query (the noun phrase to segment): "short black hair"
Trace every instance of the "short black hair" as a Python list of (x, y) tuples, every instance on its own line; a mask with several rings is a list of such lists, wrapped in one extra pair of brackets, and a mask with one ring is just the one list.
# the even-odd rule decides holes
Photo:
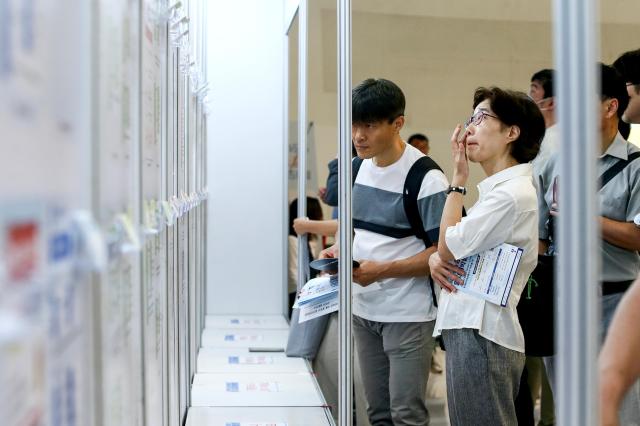
[(610, 99), (618, 99), (618, 107), (617, 114), (618, 118), (620, 120), (629, 103), (629, 96), (626, 88), (626, 84), (619, 72), (613, 67), (600, 63), (601, 75), (601, 90), (600, 94), (603, 100)]
[(630, 51), (626, 52), (619, 57), (612, 65), (622, 76), (626, 83), (631, 83), (635, 85), (636, 91), (640, 93), (640, 49)]
[(631, 125), (623, 120), (619, 120), (618, 123), (618, 130), (623, 138), (627, 141), (631, 131)]
[(412, 145), (412, 141), (417, 140), (426, 141), (428, 144), (429, 140), (428, 137), (426, 135), (419, 133), (418, 133), (411, 135), (408, 139), (408, 143)]
[(545, 124), (544, 119), (537, 105), (525, 93), (493, 87), (488, 88), (480, 87), (475, 91), (473, 106), (474, 110), (482, 101), (488, 100), (492, 111), (504, 125), (510, 126), (515, 125), (519, 127), (520, 131), (519, 137), (511, 143), (511, 156), (520, 164), (532, 161), (538, 154), (545, 131)]
[(394, 83), (385, 79), (374, 79), (370, 78), (365, 80), (352, 89), (352, 123), (369, 123), (385, 121), (391, 123), (397, 118), (404, 115), (405, 105), (405, 97), (401, 89)]
[(554, 96), (554, 86), (553, 82), (554, 78), (554, 70), (550, 69), (543, 69), (533, 74), (531, 78), (531, 82), (537, 81), (541, 84), (544, 91), (544, 96), (545, 98)]

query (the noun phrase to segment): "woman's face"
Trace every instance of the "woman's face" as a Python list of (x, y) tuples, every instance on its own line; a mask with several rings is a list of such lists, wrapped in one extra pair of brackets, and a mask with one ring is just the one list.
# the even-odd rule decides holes
[(510, 126), (504, 126), (491, 109), (489, 104), (489, 100), (484, 100), (475, 108), (474, 113), (470, 119), (466, 130), (467, 136), (467, 155), (470, 161), (480, 163), (491, 159), (500, 157), (509, 152), (509, 138)]

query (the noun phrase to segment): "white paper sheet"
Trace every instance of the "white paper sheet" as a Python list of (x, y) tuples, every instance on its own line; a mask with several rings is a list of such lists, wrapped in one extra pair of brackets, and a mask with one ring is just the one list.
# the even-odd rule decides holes
[(309, 371), (307, 364), (303, 359), (286, 357), (283, 353), (251, 353), (241, 350), (229, 350), (216, 353), (207, 353), (203, 347), (198, 355), (198, 367), (197, 372), (202, 373), (308, 373)]
[(241, 347), (250, 348), (282, 348), (286, 347), (288, 336), (288, 330), (254, 329), (211, 329), (207, 327), (203, 330), (202, 337), (202, 347), (234, 348)]
[(312, 375), (308, 373), (294, 374), (273, 373), (269, 374), (259, 374), (239, 373), (235, 374), (223, 373), (199, 373), (194, 376), (192, 391), (192, 406), (276, 406), (319, 407), (323, 406), (323, 402), (315, 383)]
[(301, 425), (310, 426), (325, 426), (330, 424), (328, 418), (329, 414), (326, 408), (314, 407), (191, 407), (188, 412), (186, 426), (297, 426)]
[(257, 329), (288, 329), (289, 327), (287, 320), (282, 315), (266, 316), (227, 315), (221, 316), (207, 315), (205, 321), (205, 326), (211, 328), (240, 329), (246, 328)]
[(339, 307), (339, 300), (336, 294), (329, 299), (324, 299), (317, 303), (313, 302), (303, 305), (300, 309), (299, 319), (299, 323), (302, 323), (312, 319), (338, 311)]

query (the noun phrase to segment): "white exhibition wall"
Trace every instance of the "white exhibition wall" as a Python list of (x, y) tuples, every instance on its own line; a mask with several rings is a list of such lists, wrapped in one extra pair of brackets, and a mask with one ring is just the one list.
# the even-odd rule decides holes
[(243, 313), (260, 314), (277, 314), (283, 312), (283, 262), (282, 239), (286, 232), (283, 225), (282, 210), (284, 172), (283, 139), (284, 89), (283, 85), (284, 43), (283, 27), (284, 15), (284, 1), (244, 0), (226, 1), (216, 0), (209, 4), (208, 27), (208, 80), (211, 86), (212, 106), (208, 121), (208, 186), (210, 201), (208, 213), (208, 257), (207, 310), (209, 314)]

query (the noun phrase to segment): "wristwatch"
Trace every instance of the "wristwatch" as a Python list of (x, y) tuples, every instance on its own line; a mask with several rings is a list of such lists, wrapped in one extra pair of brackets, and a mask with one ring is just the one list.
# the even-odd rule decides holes
[(638, 227), (640, 228), (640, 214), (639, 214), (634, 217), (634, 224)]
[(449, 186), (446, 192), (447, 195), (452, 192), (457, 192), (465, 196), (467, 191), (465, 187), (461, 186)]

